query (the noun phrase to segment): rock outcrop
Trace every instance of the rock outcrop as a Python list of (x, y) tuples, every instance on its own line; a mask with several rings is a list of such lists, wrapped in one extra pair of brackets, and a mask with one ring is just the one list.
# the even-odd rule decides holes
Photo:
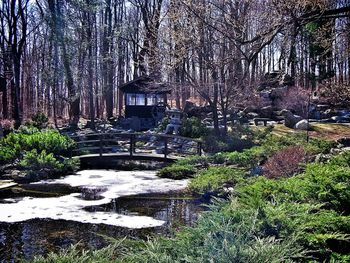
[(292, 128), (294, 129), (296, 124), (303, 119), (303, 118), (297, 115), (295, 115), (290, 111), (285, 109), (280, 112), (281, 114), (284, 118), (284, 123), (286, 127)]
[(305, 119), (304, 119), (300, 121), (295, 124), (295, 129), (302, 130), (308, 130), (309, 128), (309, 122)]

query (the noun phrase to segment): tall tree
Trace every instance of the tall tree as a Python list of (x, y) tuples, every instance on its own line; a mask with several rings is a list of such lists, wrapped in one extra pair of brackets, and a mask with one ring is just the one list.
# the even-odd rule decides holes
[(21, 76), (22, 70), (21, 65), (21, 61), (27, 37), (27, 33), (28, 17), (27, 13), (29, 0), (4, 0), (0, 8), (0, 21), (1, 25), (0, 30), (0, 35), (3, 40), (1, 46), (5, 61), (5, 69), (8, 73), (8, 78), (12, 78), (7, 82), (11, 83), (12, 111), (13, 117), (15, 121), (15, 126), (18, 128), (21, 123), (22, 119), (21, 104), (20, 100), (21, 96)]
[(67, 49), (67, 45), (65, 39), (65, 20), (63, 12), (63, 5), (62, 0), (47, 0), (51, 18), (54, 35), (56, 40), (59, 45), (61, 52), (66, 82), (68, 93), (69, 110), (70, 124), (73, 127), (77, 127), (79, 121), (80, 115), (80, 92), (74, 82), (73, 74), (71, 66), (71, 57)]

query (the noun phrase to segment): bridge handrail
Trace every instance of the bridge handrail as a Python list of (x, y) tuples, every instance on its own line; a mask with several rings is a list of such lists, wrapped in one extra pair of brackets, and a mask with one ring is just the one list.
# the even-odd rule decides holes
[(167, 134), (163, 134), (153, 133), (155, 134), (147, 133), (136, 132), (132, 133), (128, 132), (129, 133), (111, 132), (106, 132), (102, 133), (91, 133), (82, 135), (78, 135), (68, 136), (71, 138), (79, 138), (85, 136), (95, 136), (108, 135), (112, 135), (125, 136), (125, 137), (134, 135), (137, 136), (146, 136), (165, 137), (169, 138), (185, 140), (190, 141), (198, 142), (202, 143), (202, 140), (197, 138), (193, 138), (176, 135)]
[[(176, 135), (162, 134), (152, 134), (135, 132), (133, 133), (127, 132), (129, 133), (108, 132), (110, 133), (93, 133), (81, 135), (68, 136), (73, 139), (76, 138), (94, 136), (98, 136), (98, 140), (94, 139), (95, 140), (90, 140), (76, 141), (77, 145), (85, 143), (99, 142), (99, 147), (93, 147), (95, 149), (99, 149), (100, 155), (101, 157), (103, 154), (103, 149), (110, 149), (111, 147), (103, 145), (103, 141), (104, 142), (112, 140), (104, 137), (109, 135), (123, 137), (127, 137), (130, 141), (129, 153), (132, 157), (135, 152), (136, 146), (135, 144), (137, 136), (148, 136), (152, 137), (153, 136), (161, 138), (164, 140), (164, 157), (166, 160), (169, 153), (168, 150), (168, 139), (178, 139), (186, 141), (192, 141), (197, 143), (197, 154), (202, 156), (202, 140), (198, 139), (180, 136)], [(90, 147), (81, 147), (77, 150), (80, 151), (85, 149), (92, 148)]]

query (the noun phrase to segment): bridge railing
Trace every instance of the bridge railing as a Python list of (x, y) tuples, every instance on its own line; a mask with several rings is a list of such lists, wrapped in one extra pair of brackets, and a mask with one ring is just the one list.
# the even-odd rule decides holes
[(202, 155), (202, 141), (198, 139), (189, 138), (175, 135), (142, 133), (91, 133), (93, 134), (88, 134), (73, 136), (69, 136), (76, 141), (77, 146), (72, 155), (81, 155), (93, 153), (97, 153), (101, 156), (106, 153), (123, 153), (128, 154), (131, 156), (139, 154), (152, 154), (163, 155), (166, 160), (171, 155), (179, 156), (198, 155)]

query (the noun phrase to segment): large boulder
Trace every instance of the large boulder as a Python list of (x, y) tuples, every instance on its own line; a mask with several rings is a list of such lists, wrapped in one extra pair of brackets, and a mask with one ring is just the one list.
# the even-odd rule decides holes
[(209, 106), (198, 106), (192, 102), (190, 101), (186, 101), (184, 107), (184, 114), (187, 115), (188, 118), (194, 117), (201, 118), (205, 118), (207, 114), (211, 112), (211, 107)]
[(303, 119), (303, 118), (297, 115), (295, 115), (290, 111), (285, 109), (281, 111), (281, 114), (284, 118), (284, 122), (285, 126), (290, 128), (294, 128), (297, 123)]
[(343, 116), (337, 116), (331, 117), (331, 119), (333, 122), (342, 123), (349, 123), (350, 121), (350, 115), (345, 115)]
[(246, 114), (246, 117), (249, 119), (253, 119), (259, 117), (259, 114), (258, 114), (254, 112), (250, 112)]
[(273, 112), (274, 110), (272, 106), (265, 106), (267, 107), (262, 107), (260, 110), (260, 117), (263, 118), (270, 118), (270, 120), (273, 116)]
[(334, 116), (337, 116), (338, 115), (338, 111), (334, 109), (329, 108), (329, 109), (326, 110), (322, 112), (322, 117), (325, 118), (330, 118)]
[(308, 130), (309, 128), (309, 122), (305, 119), (304, 119), (300, 121), (295, 124), (295, 129), (302, 130)]
[(344, 137), (337, 140), (337, 142), (341, 144), (346, 147), (350, 147), (350, 136), (348, 137)]

